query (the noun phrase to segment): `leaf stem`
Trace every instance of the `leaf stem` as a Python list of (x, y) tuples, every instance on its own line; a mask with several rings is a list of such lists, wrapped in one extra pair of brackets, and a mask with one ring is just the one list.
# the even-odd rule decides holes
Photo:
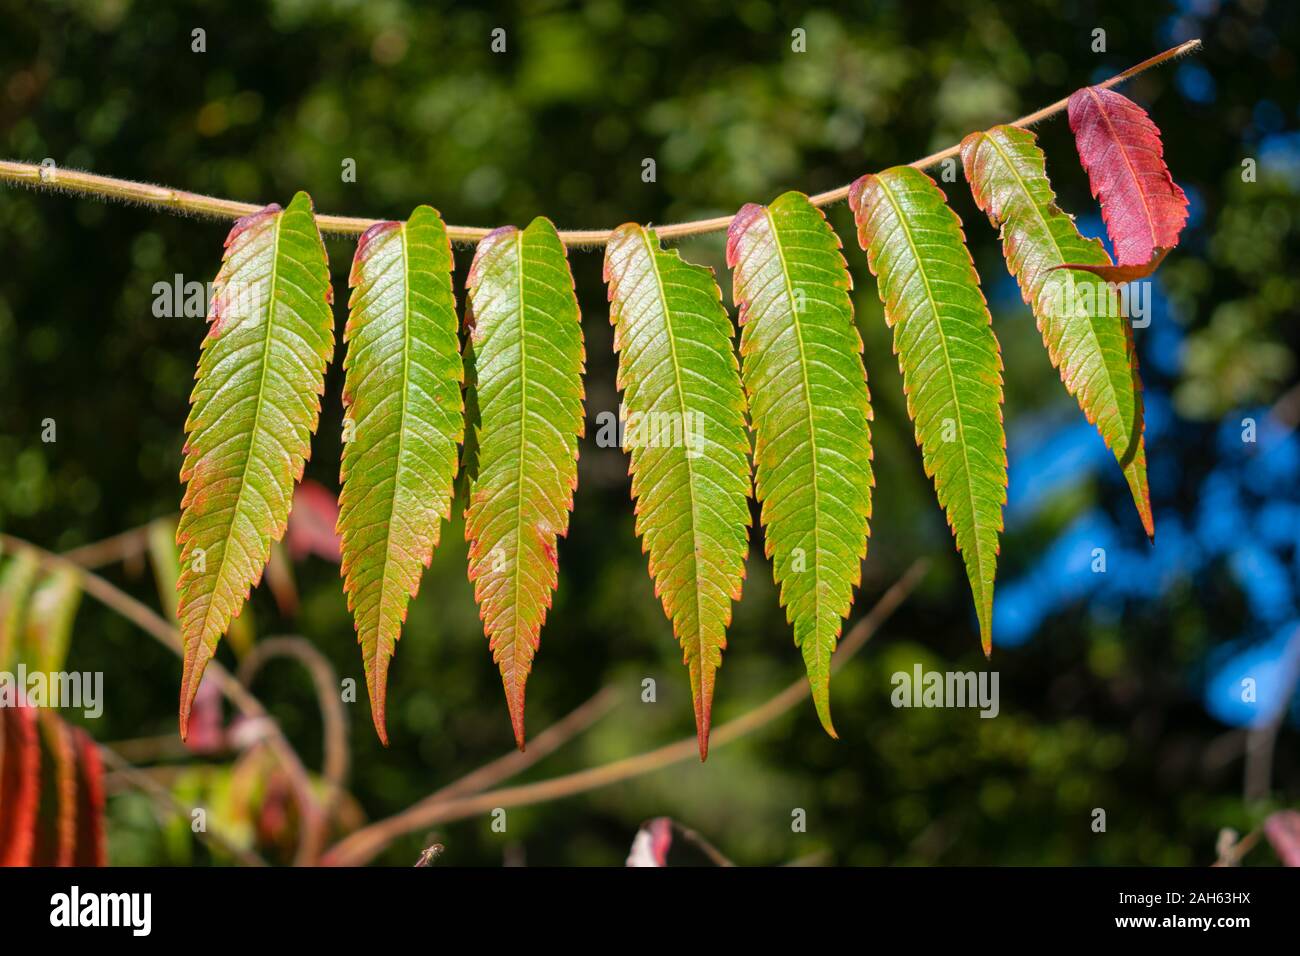
[[(145, 205), (179, 214), (189, 214), (220, 219), (236, 219), (258, 212), (262, 206), (155, 185), (114, 178), (88, 172), (0, 159), (0, 182), (27, 186), (31, 188)], [(1201, 48), (1201, 39), (1192, 39), (1158, 54), (1094, 86), (1110, 89), (1145, 71)], [(670, 240), (726, 230), (733, 216), (727, 216), (656, 226), (659, 239)], [(323, 233), (338, 236), (359, 236), (381, 219), (318, 214), (317, 223)], [(599, 247), (605, 244), (612, 230), (606, 229), (560, 230), (560, 239), (570, 248)], [(1068, 96), (1008, 124), (1026, 128), (1067, 109)], [(491, 228), (447, 225), (447, 235), (455, 242), (477, 242), (491, 232)], [(925, 169), (960, 154), (958, 143), (910, 163), (914, 168)], [(810, 197), (814, 205), (827, 206), (848, 198), (848, 184)]]

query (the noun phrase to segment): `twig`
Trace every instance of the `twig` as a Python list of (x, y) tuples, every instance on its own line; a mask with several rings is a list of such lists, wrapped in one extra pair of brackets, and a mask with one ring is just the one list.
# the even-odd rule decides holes
[[(350, 759), (346, 721), (336, 672), (328, 660), (310, 642), (299, 636), (270, 637), (257, 643), (240, 664), (237, 677), (246, 686), (251, 686), (252, 680), (267, 661), (279, 657), (293, 658), (303, 664), (312, 678), (321, 714), (324, 740), (324, 753), (322, 774), (328, 789), (315, 825), (324, 829), (334, 806), (346, 785)], [(295, 865), (313, 866), (324, 841), (323, 834), (314, 839), (300, 841)]]
[[(235, 219), (258, 212), (261, 206), (155, 185), (119, 179), (87, 172), (13, 161), (0, 161), (0, 181), (47, 190), (141, 204), (174, 212), (228, 219)], [(1193, 39), (1154, 56), (1096, 85), (1100, 88), (1112, 88), (1145, 71), (1198, 49), (1202, 41)], [(725, 230), (733, 217), (724, 216), (660, 226), (655, 229), (661, 239), (675, 239)], [(359, 236), (377, 221), (369, 218), (319, 214), (316, 221), (323, 232), (340, 236)], [(560, 240), (573, 247), (595, 247), (605, 243), (610, 233), (608, 229), (560, 231)], [(1068, 97), (1012, 121), (1010, 125), (1028, 127), (1066, 110)], [(453, 241), (477, 242), (490, 232), (489, 228), (448, 225), (446, 232)], [(959, 154), (961, 144), (955, 144), (909, 164), (917, 169), (925, 169)], [(817, 206), (829, 205), (847, 198), (849, 186), (845, 185), (810, 197)]]
[(1277, 736), (1289, 709), (1288, 704), (1300, 679), (1300, 626), (1292, 632), (1280, 660), (1286, 665), (1282, 682), (1283, 691), (1278, 706), (1267, 722), (1260, 726), (1248, 728), (1245, 750), (1245, 762), (1243, 774), (1243, 799), (1249, 803), (1266, 799), (1271, 788), (1273, 757)]
[[(499, 808), (538, 804), (590, 791), (687, 761), (698, 754), (698, 741), (692, 736), (651, 751), (592, 768), (530, 784), (492, 790), (472, 796), (445, 799), (431, 796), (394, 815), (356, 831), (327, 851), (320, 861), (326, 865), (360, 865), (370, 860), (399, 836), (438, 824), (467, 818)], [(854, 655), (921, 581), (927, 562), (919, 559), (894, 583), (842, 641), (831, 663), (835, 670)], [(799, 679), (759, 706), (715, 729), (711, 738), (716, 748), (763, 727), (807, 697), (810, 691), (806, 679)]]
[(680, 823), (675, 820), (670, 819), (670, 823), (673, 829), (678, 835), (701, 851), (711, 862), (720, 867), (735, 867), (734, 863), (715, 846), (695, 830)]
[(147, 550), (149, 525), (142, 525), (101, 540), (77, 547), (63, 553), (62, 557), (88, 569), (95, 569), (114, 562), (137, 556)]
[(442, 800), (480, 792), (519, 774), (525, 769), (544, 758), (608, 713), (616, 701), (617, 696), (614, 686), (604, 688), (539, 735), (529, 740), (526, 752), (515, 749), (432, 793), (428, 800)]

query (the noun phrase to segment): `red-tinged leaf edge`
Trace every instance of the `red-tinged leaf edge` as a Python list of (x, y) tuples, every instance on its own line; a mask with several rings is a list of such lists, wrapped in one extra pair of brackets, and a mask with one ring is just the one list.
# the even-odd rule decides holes
[(0, 746), (0, 866), (26, 866), (31, 864), (35, 843), (36, 821), (40, 800), (40, 745), (38, 734), (36, 709), (21, 704), (0, 708), (0, 733), (4, 737)]
[(1114, 90), (1089, 87), (1077, 91), (1068, 99), (1068, 117), (1082, 166), (1088, 174), (1092, 195), (1099, 200), (1118, 266), (1142, 266), (1156, 260), (1158, 251), (1175, 247), (1188, 216), (1188, 201), (1182, 189), (1175, 184), (1164, 159), (1160, 130), (1141, 107)]

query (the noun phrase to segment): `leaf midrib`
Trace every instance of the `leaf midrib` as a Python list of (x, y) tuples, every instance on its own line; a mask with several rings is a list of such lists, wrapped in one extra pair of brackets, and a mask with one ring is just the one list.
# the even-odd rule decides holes
[[(773, 236), (773, 244), (778, 256), (799, 350), (800, 370), (804, 395), (811, 456), (811, 486), (813, 502), (813, 548), (814, 626), (813, 641), (821, 640), (822, 598), (820, 583), (820, 536), (821, 516), (817, 441), (812, 405), (812, 398), (802, 326), (795, 303), (785, 251), (769, 206), (763, 206), (764, 212)], [(822, 658), (818, 655), (819, 671)]]
[(1093, 88), (1089, 87), (1086, 91), (1095, 102), (1096, 108), (1110, 135), (1112, 141), (1121, 154), (1142, 204), (1146, 223), (1153, 247), (1158, 245), (1152, 213), (1143, 187), (1124, 144), (1112, 122), (1101, 98)]
[[(936, 330), (943, 350), (945, 371), (949, 379), (965, 473), (964, 484), (970, 508), (972, 528), (974, 535), (972, 551), (979, 573), (981, 599), (984, 599), (985, 582), (983, 552), (980, 530), (982, 524), (975, 499), (968, 447), (966, 443), (961, 403), (951, 359), (938, 307), (924, 264), (924, 260), (915, 242), (908, 220), (892, 193), (884, 177), (876, 177), (882, 191), (898, 219), (917, 265), (917, 272), (921, 277), (934, 319)], [(936, 464), (935, 478), (938, 483), (939, 470)]]
[(374, 648), (372, 652), (372, 666), (378, 665), (380, 657), (380, 642), (383, 630), (384, 613), (388, 603), (391, 570), (394, 563), (392, 559), (392, 535), (402, 466), (409, 407), (410, 375), (410, 360), (411, 290), (407, 223), (400, 223), (399, 230), (402, 264), (403, 298), (403, 358), (401, 388), (401, 408), (398, 424), (398, 445), (395, 460), (393, 494), (390, 500), (389, 514), (386, 524), (383, 573)]
[[(693, 586), (691, 592), (695, 608), (695, 640), (701, 672), (707, 657), (704, 636), (703, 614), (700, 599), (700, 583), (698, 550), (698, 514), (696, 509), (694, 472), (689, 454), (683, 454), (687, 477), (687, 484), (690, 507), (692, 548), (691, 557)], [(662, 276), (659, 268), (658, 253), (651, 243), (649, 231), (640, 227), (639, 233), (648, 255), (663, 316), (673, 370), (679, 409), (684, 430), (687, 412), (677, 351), (677, 345)]]
[(248, 485), (248, 474), (258, 433), (265, 400), (265, 387), (270, 356), (277, 302), (276, 293), (279, 276), (279, 254), (282, 226), (289, 209), (276, 214), (275, 230), (271, 248), (272, 269), (268, 285), (268, 297), (266, 329), (259, 372), (258, 391), (253, 423), (248, 433), (247, 453), (244, 459), (239, 488), (228, 525), (219, 566), (210, 591), (201, 629), (197, 635), (200, 641), (205, 641), (216, 602), (216, 594), (222, 583), (230, 552), (235, 523), (242, 510), (243, 495)]
[(514, 237), (516, 248), (516, 275), (518, 299), (518, 320), (520, 361), (520, 410), (518, 466), (515, 485), (516, 500), (515, 515), (515, 549), (513, 569), (514, 598), (512, 604), (513, 621), (511, 651), (513, 660), (512, 679), (517, 687), (520, 631), (520, 597), (523, 574), (520, 566), (521, 562), (523, 531), (523, 491), (525, 457), (528, 449), (525, 434), (527, 423), (527, 398), (528, 376), (525, 320), (526, 308), (524, 293), (524, 230), (517, 230)]

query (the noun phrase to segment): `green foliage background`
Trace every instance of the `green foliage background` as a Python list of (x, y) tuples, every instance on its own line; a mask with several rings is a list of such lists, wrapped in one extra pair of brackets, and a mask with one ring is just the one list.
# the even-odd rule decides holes
[[(1286, 4), (1202, 5), (954, 2), (868, 4), (525, 2), (511, 9), (396, 0), (148, 3), (115, 0), (3, 3), (0, 16), (0, 153), (250, 201), (286, 201), (301, 187), (323, 212), (402, 218), (427, 201), (453, 223), (493, 226), (546, 214), (566, 228), (715, 216), (795, 187), (813, 193), (956, 142), (964, 134), (1034, 109), (1168, 46), (1169, 23), (1190, 16), (1208, 45), (1197, 60), (1217, 81), (1218, 102), (1204, 107), (1178, 94), (1169, 68), (1130, 86), (1161, 126), (1174, 176), (1204, 196), (1207, 240), (1173, 254), (1161, 273), (1191, 335), (1179, 411), (1208, 419), (1244, 402), (1270, 402), (1295, 378), (1299, 202), (1292, 179), (1239, 180), (1253, 109), (1265, 94), (1295, 125), (1297, 12)], [(666, 814), (693, 826), (740, 863), (774, 863), (811, 856), (832, 863), (1205, 863), (1221, 825), (1249, 829), (1260, 810), (1241, 805), (1240, 757), (1231, 733), (1205, 716), (1183, 674), (1241, 605), (1229, 586), (1103, 625), (1065, 614), (1036, 642), (996, 653), (1003, 714), (891, 708), (889, 675), (898, 670), (983, 666), (964, 574), (915, 448), (888, 332), (845, 206), (830, 211), (858, 285), (854, 295), (874, 402), (876, 493), (870, 550), (854, 619), (919, 555), (934, 561), (921, 591), (833, 683), (838, 743), (820, 731), (810, 702), (757, 734), (694, 763), (554, 804), (511, 810), (504, 836), (480, 818), (402, 840), (380, 860), (409, 865), (432, 838), (447, 844), (445, 864), (620, 864), (641, 819)], [(153, 316), (153, 283), (214, 277), (227, 224), (6, 189), (0, 205), (0, 527), (57, 551), (102, 538), (178, 509), (182, 431), (203, 320)], [(560, 548), (560, 586), (528, 689), (533, 734), (610, 682), (624, 702), (598, 726), (529, 773), (531, 779), (598, 763), (692, 734), (687, 677), (635, 540), (624, 454), (595, 446), (594, 415), (618, 407), (599, 253), (570, 256), (586, 321), (588, 421), (571, 532)], [(446, 529), (392, 664), (389, 695), (390, 749), (380, 748), (361, 699), (349, 712), (357, 804), (371, 819), (394, 812), (512, 746), (507, 710), (474, 607), (460, 519)], [(174, 781), (177, 658), (89, 601), (80, 609), (69, 667), (105, 671), (106, 716), (89, 729), (101, 742), (159, 737), (158, 779)], [(757, 541), (714, 701), (716, 724), (745, 711), (803, 673)], [(362, 686), (361, 662), (336, 567), (311, 557), (295, 568), (304, 603), (296, 620), (282, 619), (263, 588), (250, 603), (257, 634), (302, 633)], [(1007, 420), (1054, 403), (1071, 407), (1023, 306), (993, 303), (1005, 360)], [(145, 798), (116, 792), (110, 803), (113, 860), (120, 863), (212, 862), (209, 850), (159, 823)], [(273, 664), (254, 686), (314, 768), (321, 761), (317, 709), (308, 678), (288, 662)], [(1071, 212), (1094, 209), (1063, 116), (1040, 127), (1056, 192)], [(1026, 567), (1094, 490), (1085, 486), (1003, 542), (1002, 576)], [(308, 476), (337, 489), (342, 373), (333, 363)], [(1004, 273), (996, 242), (963, 188), (949, 189), (987, 289)], [(1283, 735), (1275, 773), (1279, 793), (1300, 794), (1294, 735)], [(340, 329), (352, 243), (328, 240)], [(157, 600), (147, 569), (129, 564), (110, 576), (151, 604)], [(684, 256), (723, 271), (723, 238), (687, 242)], [(460, 302), (471, 249), (458, 249), (456, 287)], [(644, 677), (657, 679), (658, 704), (638, 702)], [(490, 53), (489, 32), (507, 29), (507, 53)], [(1091, 832), (1092, 808), (1107, 808), (1108, 833)], [(40, 442), (43, 418), (57, 420), (58, 443)], [(807, 54), (790, 52), (793, 28), (807, 30)], [(807, 833), (791, 832), (791, 809), (807, 810)], [(191, 30), (206, 29), (207, 53), (191, 53)], [(641, 181), (643, 158), (657, 159), (657, 183)], [(1091, 52), (1096, 27), (1107, 30), (1107, 53)], [(356, 183), (341, 179), (344, 159), (356, 160)]]

